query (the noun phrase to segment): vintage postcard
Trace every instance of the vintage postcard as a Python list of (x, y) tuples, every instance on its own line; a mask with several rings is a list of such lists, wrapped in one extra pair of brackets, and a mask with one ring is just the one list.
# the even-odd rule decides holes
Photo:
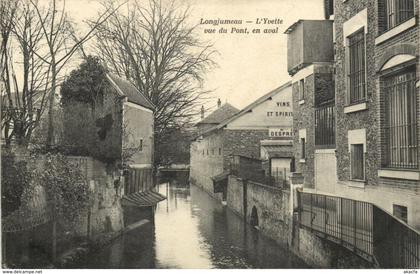
[(27, 0), (0, 0), (1, 182), (1, 265), (4, 273), (39, 273), (63, 269), (278, 269), (285, 271), (308, 269), (398, 269), (400, 273), (417, 273), (420, 266), (420, 129), (419, 0)]

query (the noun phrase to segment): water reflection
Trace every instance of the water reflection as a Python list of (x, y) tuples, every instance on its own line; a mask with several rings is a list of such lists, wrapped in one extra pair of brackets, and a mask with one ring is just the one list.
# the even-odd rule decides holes
[(263, 236), (257, 231), (244, 224), (240, 218), (225, 207), (211, 198), (208, 194), (195, 186), (164, 183), (159, 185), (158, 190), (162, 194), (167, 195), (168, 199), (157, 204), (154, 223), (147, 224), (126, 234), (98, 253), (89, 258), (87, 267), (102, 268), (287, 268), (306, 267), (301, 261), (285, 249)]

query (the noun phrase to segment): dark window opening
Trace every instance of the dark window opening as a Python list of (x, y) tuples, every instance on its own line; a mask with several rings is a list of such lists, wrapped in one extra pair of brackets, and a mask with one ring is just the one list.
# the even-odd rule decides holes
[(299, 100), (304, 100), (305, 98), (305, 86), (304, 79), (301, 79), (299, 82)]
[(348, 37), (349, 43), (349, 66), (348, 74), (349, 86), (349, 104), (353, 104), (358, 103), (365, 101), (366, 93), (365, 56), (365, 42), (364, 29), (362, 29)]
[(333, 101), (321, 106), (320, 106), (315, 109), (315, 145), (319, 148), (330, 148), (335, 147), (335, 108), (334, 101)]
[(257, 210), (255, 206), (253, 206), (251, 213), (251, 217), (250, 224), (254, 227), (258, 226), (259, 225), (259, 221), (258, 214)]
[(397, 218), (401, 220), (406, 223), (408, 223), (408, 219), (407, 214), (408, 211), (406, 206), (403, 206), (394, 204), (393, 207), (393, 215)]
[(301, 146), (301, 159), (305, 159), (306, 157), (305, 138), (301, 138), (300, 140)]
[(221, 155), (221, 148), (219, 148), (219, 155)]
[(362, 180), (364, 180), (364, 159), (363, 144), (352, 144), (351, 147), (351, 179)]
[(385, 125), (383, 129), (384, 138), (384, 142), (382, 147), (383, 151), (383, 159), (382, 164), (384, 167), (397, 168), (418, 168), (418, 148), (417, 125), (417, 96), (415, 84), (416, 74), (414, 68), (410, 68), (388, 77), (384, 78), (383, 85), (384, 83), (383, 93), (385, 104), (384, 106), (385, 112), (384, 116), (385, 120)]

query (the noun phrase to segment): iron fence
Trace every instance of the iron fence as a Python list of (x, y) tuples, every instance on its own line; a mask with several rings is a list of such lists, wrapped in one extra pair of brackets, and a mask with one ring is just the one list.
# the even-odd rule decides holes
[(301, 227), (307, 228), (321, 236), (339, 244), (347, 248), (368, 260), (377, 262), (381, 267), (390, 268), (416, 268), (420, 267), (420, 240), (419, 233), (378, 207), (368, 202), (359, 201), (338, 197), (319, 194), (302, 192), (298, 191), (298, 198), (299, 223)]

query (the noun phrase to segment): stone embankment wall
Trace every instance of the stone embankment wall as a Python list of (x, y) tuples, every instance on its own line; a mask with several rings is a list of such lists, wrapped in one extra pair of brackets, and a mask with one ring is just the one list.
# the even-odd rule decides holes
[(120, 201), (123, 191), (123, 183), (119, 182), (120, 178), (120, 173), (112, 168), (101, 162), (90, 157), (69, 157), (70, 161), (78, 163), (82, 171), (88, 179), (89, 186), (90, 190), (93, 194), (92, 206), (88, 209), (89, 213), (85, 216), (81, 216), (79, 221), (74, 228), (75, 234), (78, 236), (86, 236), (89, 232), (89, 237), (94, 240), (104, 234), (120, 232), (124, 227), (123, 218), (123, 211)]
[[(229, 178), (227, 196), (227, 206), (240, 216), (244, 218), (247, 222), (257, 226), (263, 233), (277, 242), (284, 245), (288, 244), (288, 234), (290, 234), (289, 227), (291, 227), (288, 213), (289, 207), (289, 192), (281, 189), (249, 181), (244, 181), (236, 176), (230, 175)], [(255, 224), (255, 215), (258, 220), (258, 224)]]
[[(243, 218), (247, 222), (258, 227), (261, 232), (275, 241), (280, 244), (289, 247), (291, 251), (301, 258), (310, 266), (322, 268), (372, 268), (373, 264), (366, 261), (354, 253), (341, 246), (320, 237), (305, 228), (299, 228), (297, 214), (292, 218), (291, 207), (296, 207), (290, 200), (290, 191), (253, 182), (244, 180), (230, 174), (228, 181), (227, 194), (227, 207)], [(255, 212), (258, 217), (258, 224), (255, 223)]]

